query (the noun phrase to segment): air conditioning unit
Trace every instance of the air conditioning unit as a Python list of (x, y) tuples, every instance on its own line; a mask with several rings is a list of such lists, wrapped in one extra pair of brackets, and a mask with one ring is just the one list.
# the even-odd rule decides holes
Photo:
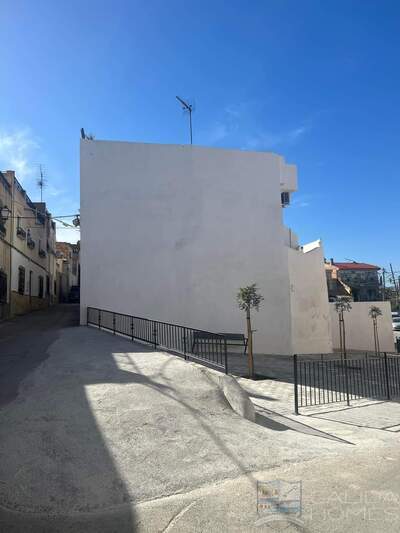
[(288, 192), (282, 192), (281, 195), (281, 201), (282, 207), (285, 207), (289, 205), (290, 203), (290, 193)]

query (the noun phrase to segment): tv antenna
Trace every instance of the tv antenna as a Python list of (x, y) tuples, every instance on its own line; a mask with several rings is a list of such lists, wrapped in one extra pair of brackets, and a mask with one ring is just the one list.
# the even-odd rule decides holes
[(189, 113), (189, 117), (190, 137), (190, 142), (191, 146), (193, 144), (192, 140), (192, 117), (193, 105), (188, 103), (178, 96), (176, 96), (176, 98), (182, 106), (183, 110), (188, 112)]
[(43, 190), (46, 186), (47, 185), (47, 181), (44, 176), (44, 170), (42, 165), (40, 163), (39, 168), (39, 176), (37, 180), (37, 186), (39, 187), (40, 191), (40, 201), (43, 202)]

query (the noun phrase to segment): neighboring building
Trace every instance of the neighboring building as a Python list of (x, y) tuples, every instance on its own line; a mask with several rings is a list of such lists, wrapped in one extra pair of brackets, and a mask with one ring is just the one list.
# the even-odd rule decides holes
[(66, 242), (56, 242), (57, 256), (57, 275), (58, 297), (58, 302), (68, 302), (71, 289), (71, 287), (79, 287), (80, 283), (80, 243), (74, 244)]
[(2, 218), (0, 236), (0, 276), (1, 280), (0, 284), (2, 297), (2, 318), (23, 314), (32, 310), (46, 307), (55, 301), (56, 256), (55, 251), (56, 229), (55, 224), (47, 210), (46, 203), (32, 202), (23, 188), (16, 178), (13, 170), (0, 173), (0, 196), (3, 207), (7, 207), (9, 213), (7, 217)]
[(9, 290), (11, 274), (11, 248), (10, 244), (11, 238), (11, 225), (9, 221), (9, 209), (11, 212), (12, 200), (12, 187), (6, 176), (0, 171), (0, 320), (9, 316), (10, 312), (10, 297)]
[(264, 298), (259, 313), (254, 312), (255, 350), (260, 353), (288, 354), (293, 353), (330, 352), (332, 348), (331, 324), (322, 248), (319, 241), (300, 247), (295, 233), (283, 224), (283, 207), (290, 203), (290, 194), (298, 188), (296, 166), (285, 163), (283, 157), (272, 153), (217, 149), (189, 146), (81, 140), (81, 239), (82, 247), (81, 322), (85, 323), (87, 306), (91, 306), (185, 325), (216, 332), (241, 332), (245, 330), (244, 314), (237, 308), (236, 295), (238, 288), (256, 282)]
[(329, 301), (333, 302), (337, 299), (343, 297), (343, 296), (352, 298), (351, 288), (342, 281), (339, 276), (339, 268), (330, 261), (325, 261), (325, 269), (328, 291)]
[(380, 283), (378, 274), (380, 267), (373, 265), (364, 263), (350, 262), (341, 263), (331, 260), (331, 264), (337, 269), (337, 276), (341, 283), (350, 288), (352, 297), (356, 302), (371, 301), (376, 301), (381, 298)]

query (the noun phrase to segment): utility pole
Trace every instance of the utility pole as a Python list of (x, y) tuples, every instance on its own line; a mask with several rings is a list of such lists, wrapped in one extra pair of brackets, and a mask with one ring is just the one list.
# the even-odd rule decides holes
[(382, 284), (383, 288), (382, 297), (382, 301), (384, 301), (386, 297), (386, 285), (385, 278), (386, 272), (385, 268), (383, 268), (382, 273)]
[(181, 103), (182, 107), (183, 110), (188, 112), (189, 114), (190, 137), (190, 142), (191, 146), (193, 144), (192, 139), (192, 117), (193, 105), (188, 103), (178, 96), (176, 96), (176, 99)]
[(395, 289), (396, 297), (396, 308), (398, 308), (399, 304), (399, 286), (398, 286), (396, 278), (395, 279), (393, 268), (391, 263), (390, 262), (390, 267), (393, 281)]

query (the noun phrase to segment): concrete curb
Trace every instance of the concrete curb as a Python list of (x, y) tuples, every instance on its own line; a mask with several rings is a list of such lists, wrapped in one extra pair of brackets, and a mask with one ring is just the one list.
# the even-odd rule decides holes
[(231, 407), (237, 414), (250, 421), (255, 422), (256, 416), (254, 406), (248, 394), (240, 385), (234, 377), (207, 369), (202, 368), (201, 370), (220, 388)]

